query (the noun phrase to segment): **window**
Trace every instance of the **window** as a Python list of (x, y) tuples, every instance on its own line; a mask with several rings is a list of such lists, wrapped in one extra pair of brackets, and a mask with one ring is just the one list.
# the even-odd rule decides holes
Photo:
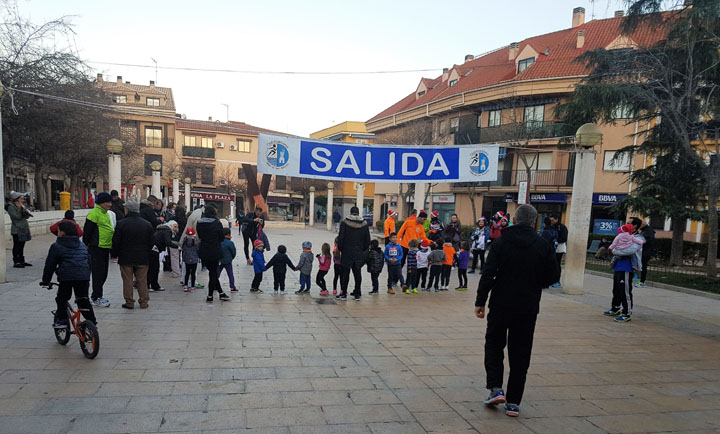
[(249, 140), (239, 139), (237, 140), (238, 150), (240, 152), (244, 152), (248, 153), (252, 151), (250, 151), (251, 145), (251, 141)]
[(183, 177), (192, 179), (191, 180), (191, 184), (195, 184), (197, 181), (197, 166), (191, 165), (183, 165)]
[(213, 148), (214, 144), (214, 142), (213, 144), (214, 138), (210, 137), (201, 137), (201, 147), (204, 148)]
[[(162, 164), (162, 155), (150, 154), (145, 154), (145, 161), (144, 170), (145, 176), (151, 176), (152, 174), (152, 170), (150, 166), (151, 162), (157, 161)], [(162, 166), (160, 171), (162, 176), (162, 171), (163, 169)]]
[(450, 132), (457, 132), (459, 128), (459, 117), (455, 117), (450, 119)]
[(246, 179), (245, 172), (244, 174), (244, 169), (241, 167), (239, 167), (238, 170), (238, 178), (239, 180), (243, 180)]
[(184, 136), (184, 146), (189, 147), (195, 147), (196, 145), (196, 137), (194, 136)]
[(440, 134), (445, 134), (447, 130), (447, 121), (445, 120), (441, 120), (439, 124), (439, 128)]
[(210, 166), (211, 167), (202, 167), (202, 184), (209, 185), (213, 185), (214, 183), (214, 167)]
[(125, 95), (115, 95), (114, 98), (114, 102), (117, 103), (127, 103), (127, 96)]
[(537, 128), (541, 127), (544, 119), (544, 105), (533, 106), (525, 107), (524, 117), (524, 121), (527, 128)]
[(276, 175), (275, 185), (275, 189), (278, 190), (286, 190), (287, 188), (287, 181), (285, 176), (282, 176), (278, 175), (277, 177)]
[(452, 80), (450, 80), (449, 85), (449, 87), (453, 87), (456, 83), (457, 85), (458, 80), (456, 79)]
[(477, 122), (476, 124), (477, 128), (481, 128), (482, 118), (482, 114), (478, 114), (477, 118)]
[(501, 110), (493, 110), (489, 112), (488, 121), (488, 127), (493, 127), (501, 125)]
[(603, 170), (608, 171), (629, 172), (631, 167), (631, 163), (630, 154), (626, 153), (620, 154), (616, 151), (605, 151), (604, 156), (603, 166)]
[(162, 127), (157, 127), (145, 126), (145, 146), (154, 147), (162, 147)]
[(630, 119), (634, 118), (634, 113), (630, 106), (622, 104), (624, 105), (618, 105), (612, 112), (612, 118), (617, 120), (622, 119)]
[(535, 60), (535, 58), (529, 58), (521, 60), (518, 63), (518, 74), (522, 72), (533, 64)]
[(418, 96), (422, 96), (425, 95), (426, 91), (424, 90), (417, 93)]
[(155, 107), (159, 107), (160, 103), (160, 99), (158, 98), (146, 98), (146, 105), (149, 106)]

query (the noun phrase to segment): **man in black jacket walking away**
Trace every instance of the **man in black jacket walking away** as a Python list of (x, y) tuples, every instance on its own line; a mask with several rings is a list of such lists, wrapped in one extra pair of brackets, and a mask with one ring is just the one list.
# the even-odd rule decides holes
[[(475, 313), (478, 318), (484, 318), (486, 301), (491, 291), (485, 346), (485, 366), (487, 377), (487, 387), (491, 392), (484, 404), (491, 405), (505, 403), (507, 416), (518, 416), (531, 355), (534, 332), (542, 290), (557, 280), (558, 270), (552, 246), (537, 234), (534, 228), (538, 213), (532, 205), (525, 204), (518, 208), (513, 218), (514, 225), (503, 230), (502, 236), (494, 241), (479, 284), (475, 306)], [(502, 389), (504, 361), (504, 349), (507, 344), (510, 370), (506, 397)]]
[(123, 295), (125, 302), (121, 307), (133, 310), (135, 301), (133, 291), (134, 282), (137, 282), (138, 298), (140, 308), (147, 308), (149, 300), (147, 280), (150, 253), (153, 246), (153, 229), (149, 222), (139, 215), (139, 202), (130, 201), (124, 204), (124, 208), (127, 212), (126, 216), (117, 223), (113, 237), (111, 256), (117, 258), (123, 283)]
[(362, 267), (366, 260), (366, 255), (368, 251), (370, 242), (370, 235), (368, 226), (366, 221), (360, 216), (358, 207), (355, 206), (351, 208), (351, 215), (347, 216), (340, 225), (337, 245), (338, 249), (341, 253), (341, 263), (342, 267), (341, 282), (341, 294), (335, 298), (342, 300), (346, 300), (350, 272), (352, 271), (354, 277), (355, 287), (353, 292), (354, 300), (358, 301), (361, 297)]

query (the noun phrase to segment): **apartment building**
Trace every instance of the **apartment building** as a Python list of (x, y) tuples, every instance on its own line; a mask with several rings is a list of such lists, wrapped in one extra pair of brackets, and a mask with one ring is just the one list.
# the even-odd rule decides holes
[[(625, 50), (641, 45), (650, 45), (664, 38), (662, 28), (641, 27), (632, 34), (623, 35), (620, 28), (625, 17), (618, 11), (613, 18), (585, 21), (585, 8), (578, 7), (571, 12), (569, 28), (523, 40), (478, 56), (467, 55), (461, 63), (445, 69), (437, 78), (423, 78), (413, 92), (366, 122), (368, 132), (376, 134), (378, 143), (411, 129), (426, 128), (432, 132), (432, 144), (454, 144), (497, 143), (501, 148), (497, 181), (432, 185), (428, 208), (443, 208), (446, 215), (453, 209), (464, 223), (471, 224), (474, 215), (489, 217), (498, 211), (513, 212), (517, 207), (518, 183), (529, 180), (530, 201), (542, 215), (558, 213), (564, 221), (572, 204), (572, 188), (574, 176), (574, 155), (563, 143), (572, 143), (578, 125), (567, 125), (555, 118), (554, 108), (566, 100), (588, 72), (584, 64), (574, 61), (582, 53), (599, 48)], [(623, 218), (611, 212), (610, 206), (632, 191), (628, 178), (630, 172), (647, 164), (647, 159), (639, 155), (620, 160), (613, 158), (618, 150), (633, 143), (633, 134), (647, 129), (648, 125), (626, 121), (627, 111), (618, 106), (615, 122), (600, 126), (604, 135), (602, 145), (596, 148), (598, 155), (595, 178), (591, 224), (595, 232), (608, 231), (608, 223)], [(408, 213), (397, 186), (390, 189), (376, 188), (376, 201), (386, 207), (396, 207), (403, 217)], [(651, 217), (652, 225), (661, 232), (669, 226), (663, 219)], [(696, 234), (687, 234), (687, 238), (695, 241)]]

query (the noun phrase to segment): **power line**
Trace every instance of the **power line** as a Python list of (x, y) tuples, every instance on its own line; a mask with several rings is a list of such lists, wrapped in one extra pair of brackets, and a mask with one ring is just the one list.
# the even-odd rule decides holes
[(209, 72), (227, 73), (248, 74), (288, 75), (360, 75), (383, 74), (393, 74), (440, 71), (442, 68), (413, 69), (403, 70), (354, 71), (281, 71), (259, 70), (244, 70), (226, 69), (204, 68), (172, 66), (148, 65), (111, 62), (92, 61), (88, 60), (87, 63), (103, 65), (143, 68), (171, 70), (184, 71)]

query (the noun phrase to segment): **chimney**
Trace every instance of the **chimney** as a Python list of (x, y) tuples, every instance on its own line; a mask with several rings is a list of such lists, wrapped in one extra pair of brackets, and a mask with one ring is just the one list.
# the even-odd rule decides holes
[(122, 76), (117, 76), (117, 84), (122, 84)]
[(151, 80), (150, 81), (150, 87), (155, 87), (155, 81)]
[(212, 117), (210, 115), (208, 118), (208, 121), (212, 121)]
[(576, 48), (582, 48), (584, 45), (585, 35), (585, 31), (583, 30), (579, 30), (577, 34), (577, 37)]
[(470, 54), (469, 54), (465, 56), (464, 61), (466, 62), (474, 60), (474, 55)]
[(443, 68), (443, 72), (442, 79), (443, 82), (447, 80), (449, 75), (449, 68)]
[(102, 83), (103, 81), (103, 77), (102, 73), (98, 73), (97, 76), (97, 81), (98, 83)]
[(624, 11), (620, 10), (619, 11), (615, 11), (614, 16), (615, 18), (624, 17)]
[(585, 20), (585, 8), (581, 7), (577, 7), (573, 9), (572, 26), (574, 28), (584, 24)]
[(508, 60), (515, 60), (519, 53), (519, 44), (518, 42), (514, 42), (510, 44), (510, 47), (508, 56)]

